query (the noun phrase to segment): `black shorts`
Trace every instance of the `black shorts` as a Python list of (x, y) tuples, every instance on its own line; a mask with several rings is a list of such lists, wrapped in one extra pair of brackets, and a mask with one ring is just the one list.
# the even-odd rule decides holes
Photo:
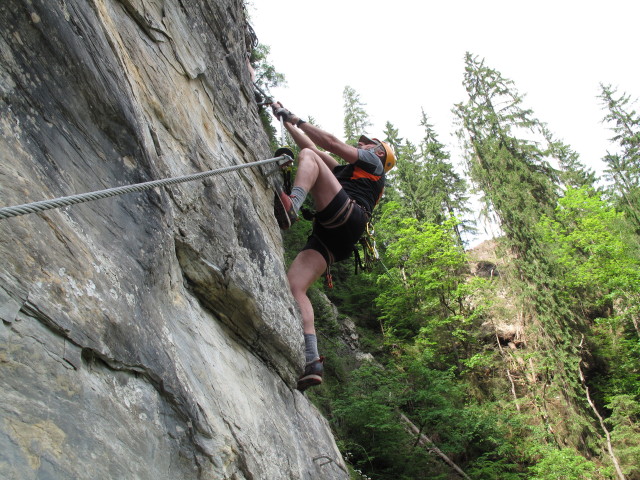
[(342, 188), (327, 207), (321, 211), (316, 213), (312, 233), (309, 237), (303, 250), (312, 249), (322, 254), (328, 265), (349, 258), (353, 251), (353, 248), (365, 230), (370, 216), (363, 208), (347, 195)]

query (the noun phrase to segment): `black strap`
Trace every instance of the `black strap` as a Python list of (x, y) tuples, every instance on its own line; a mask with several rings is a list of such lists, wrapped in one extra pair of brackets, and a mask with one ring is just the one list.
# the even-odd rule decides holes
[(303, 218), (308, 221), (313, 221), (315, 216), (316, 212), (308, 208), (304, 207), (300, 210)]
[(284, 183), (283, 187), (284, 191), (287, 195), (291, 195), (292, 187), (292, 167), (288, 167), (283, 169)]
[(353, 248), (355, 269), (354, 274), (357, 275), (358, 273), (358, 269), (363, 270), (363, 264), (360, 255), (358, 247), (358, 243), (356, 243)]

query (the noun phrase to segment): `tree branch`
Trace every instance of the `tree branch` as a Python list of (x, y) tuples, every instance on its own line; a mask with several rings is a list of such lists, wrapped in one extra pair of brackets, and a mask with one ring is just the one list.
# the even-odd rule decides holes
[[(585, 380), (581, 367), (582, 360), (580, 360), (578, 364), (578, 371), (580, 379), (586, 395), (587, 400), (599, 422), (601, 427), (605, 434), (607, 443), (607, 449), (615, 468), (617, 476), (619, 480), (627, 480), (623, 473), (613, 450), (610, 434), (602, 418), (590, 396), (590, 392)], [(584, 338), (584, 334), (580, 343), (580, 347), (582, 348)]]
[(400, 418), (407, 426), (408, 431), (416, 435), (417, 435), (417, 441), (421, 446), (426, 447), (430, 451), (434, 453), (442, 459), (446, 463), (457, 473), (466, 480), (470, 480), (472, 479), (446, 455), (435, 444), (431, 439), (421, 432), (419, 428), (407, 417), (404, 414), (400, 413)]

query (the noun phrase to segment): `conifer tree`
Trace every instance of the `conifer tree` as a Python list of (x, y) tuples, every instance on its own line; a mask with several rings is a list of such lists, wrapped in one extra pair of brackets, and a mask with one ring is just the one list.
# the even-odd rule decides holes
[(401, 205), (401, 209), (398, 213), (398, 215), (411, 217), (417, 219), (423, 219), (427, 214), (425, 205), (426, 201), (425, 196), (429, 194), (426, 190), (426, 178), (424, 170), (422, 167), (417, 146), (410, 141), (406, 141), (397, 151), (398, 157), (398, 161), (396, 167), (393, 171), (393, 185), (396, 191), (397, 195), (394, 199)]
[(629, 95), (623, 94), (618, 97), (616, 89), (601, 84), (602, 93), (599, 97), (608, 111), (604, 121), (612, 125), (611, 129), (615, 135), (611, 140), (617, 144), (618, 153), (607, 153), (603, 160), (609, 166), (605, 172), (612, 184), (611, 195), (616, 199), (618, 206), (627, 216), (634, 226), (636, 233), (640, 234), (640, 115), (632, 107), (633, 103)]
[(399, 136), (399, 131), (394, 126), (391, 122), (387, 121), (385, 125), (385, 129), (383, 133), (385, 136), (385, 141), (390, 144), (396, 154), (401, 150), (404, 140), (403, 138)]
[(466, 180), (456, 173), (451, 162), (451, 156), (439, 139), (433, 125), (429, 123), (429, 119), (423, 109), (420, 125), (424, 127), (425, 131), (420, 147), (427, 179), (427, 193), (431, 207), (432, 218), (428, 220), (441, 225), (448, 218), (454, 216), (462, 222), (456, 226), (456, 231), (460, 245), (462, 245), (460, 230), (465, 229), (473, 232), (473, 227), (461, 219), (470, 211), (467, 205), (468, 197)]
[(559, 171), (559, 179), (561, 184), (565, 187), (577, 188), (588, 187), (593, 187), (597, 180), (596, 175), (593, 171), (585, 166), (579, 159), (579, 154), (568, 145), (559, 140), (556, 140), (546, 126), (542, 126), (542, 133), (547, 143), (550, 156), (558, 160)]
[[(397, 186), (398, 180), (398, 171), (403, 169), (403, 165), (405, 164), (404, 157), (405, 142), (404, 138), (400, 137), (398, 129), (388, 120), (385, 125), (385, 130), (383, 131), (384, 139), (393, 149), (396, 157), (396, 167), (385, 174), (385, 192), (381, 202), (381, 206), (390, 201), (394, 201), (398, 203), (402, 201), (400, 193)], [(379, 215), (380, 208), (379, 207), (374, 214), (377, 218)]]
[(388, 123), (385, 133), (390, 144), (394, 147), (398, 159), (397, 166), (390, 175), (392, 184), (397, 192), (392, 198), (402, 206), (401, 214), (406, 216), (440, 225), (452, 216), (462, 217), (468, 210), (465, 204), (468, 198), (466, 194), (467, 187), (466, 182), (454, 169), (451, 163), (451, 158), (445, 147), (439, 140), (434, 128), (423, 110), (421, 124), (425, 130), (423, 140), (417, 145), (409, 141), (402, 142), (392, 124)]
[(364, 108), (366, 105), (361, 101), (360, 96), (351, 86), (345, 86), (343, 93), (344, 121), (344, 130), (345, 142), (355, 146), (360, 135), (367, 134), (367, 128), (371, 125), (368, 114)]
[(548, 150), (541, 149), (535, 141), (529, 139), (532, 133), (541, 135), (544, 125), (533, 117), (531, 110), (522, 108), (523, 98), (517, 91), (512, 81), (503, 77), (499, 72), (486, 66), (484, 62), (467, 53), (465, 59), (466, 64), (464, 82), (468, 95), (468, 102), (456, 105), (454, 110), (461, 126), (459, 133), (466, 149), (469, 176), (483, 195), (484, 202), (488, 210), (496, 213), (503, 229), (513, 248), (521, 253), (531, 248), (533, 236), (532, 228), (542, 213), (552, 213), (558, 197), (558, 171), (550, 165), (547, 158)]

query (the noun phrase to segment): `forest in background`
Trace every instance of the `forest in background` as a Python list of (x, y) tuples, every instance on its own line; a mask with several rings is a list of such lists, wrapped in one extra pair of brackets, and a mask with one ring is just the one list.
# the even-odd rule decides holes
[[(563, 143), (525, 104), (514, 83), (473, 55), (466, 54), (463, 76), (467, 99), (453, 106), (464, 163), (460, 174), (425, 111), (421, 117), (425, 136), (414, 144), (387, 121), (384, 140), (393, 145), (399, 162), (388, 176), (385, 195), (374, 214), (375, 240), (380, 259), (357, 273), (349, 260), (332, 267), (335, 288), (329, 289), (319, 281), (312, 291), (320, 349), (326, 358), (325, 383), (307, 394), (328, 418), (355, 479), (511, 479), (556, 480), (640, 479), (640, 202), (640, 117), (630, 96), (604, 84), (598, 100), (612, 136), (602, 178), (585, 167), (572, 147)], [(353, 145), (369, 125), (366, 109), (357, 92), (347, 85), (344, 91), (344, 139)], [(473, 234), (471, 193), (479, 197), (483, 214), (499, 227), (501, 236), (467, 252), (463, 240)], [(341, 329), (323, 295), (339, 308), (339, 317), (355, 321), (362, 350), (371, 354), (369, 361), (355, 361), (340, 340)], [(263, 91), (284, 80), (268, 62), (268, 47), (259, 44), (251, 58)], [(301, 221), (285, 234), (286, 254), (291, 261), (309, 234), (311, 222)], [(276, 147), (280, 141), (264, 110), (265, 127)]]

